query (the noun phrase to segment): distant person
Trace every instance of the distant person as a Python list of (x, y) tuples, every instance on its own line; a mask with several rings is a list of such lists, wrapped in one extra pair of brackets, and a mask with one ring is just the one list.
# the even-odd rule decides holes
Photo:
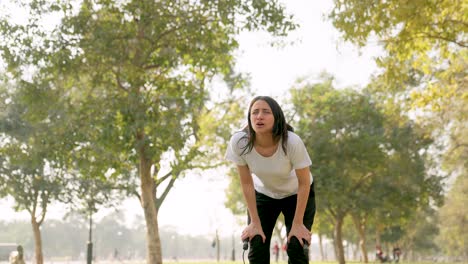
[(399, 246), (397, 246), (393, 248), (393, 259), (397, 264), (399, 261), (401, 253), (401, 248), (400, 250)]
[(282, 259), (285, 260), (286, 258), (287, 252), (286, 254), (287, 250), (287, 243), (288, 242), (282, 244), (282, 246), (281, 251), (282, 249)]
[(241, 236), (242, 240), (249, 240), (250, 247), (248, 256), (250, 263), (270, 263), (270, 246), (272, 234), (277, 219), (280, 213), (284, 215), (287, 234), (287, 253), (289, 257), (289, 262), (299, 264), (308, 263), (303, 247), (304, 241), (310, 244), (311, 240), (311, 230), (315, 213), (315, 200), (313, 180), (309, 167), (312, 163), (306, 148), (300, 137), (293, 132), (293, 128), (287, 124), (282, 110), (278, 103), (272, 98), (267, 96), (257, 96), (250, 103), (247, 115), (247, 125), (244, 129), (233, 134), (226, 152), (226, 159), (236, 164), (244, 196), (248, 209), (248, 225), (243, 231)]
[(17, 248), (17, 250), (10, 253), (9, 260), (10, 264), (25, 264), (24, 258), (24, 254), (23, 247), (20, 245), (18, 245)]
[(380, 246), (376, 246), (376, 258), (382, 263), (388, 262), (390, 261), (388, 257), (384, 255), (382, 250)]
[(279, 242), (275, 242), (274, 246), (273, 247), (273, 254), (275, 257), (276, 262), (278, 262), (279, 256), (279, 251), (280, 249), (278, 243)]

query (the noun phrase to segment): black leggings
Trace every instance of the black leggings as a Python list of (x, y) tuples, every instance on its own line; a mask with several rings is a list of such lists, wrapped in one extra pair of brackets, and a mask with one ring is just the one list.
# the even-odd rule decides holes
[[(272, 235), (276, 221), (280, 213), (283, 213), (287, 232), (288, 235), (290, 231), (295, 212), (297, 200), (297, 195), (293, 195), (282, 199), (277, 199), (271, 198), (263, 194), (256, 192), (256, 201), (258, 214), (260, 219), (263, 231), (266, 237), (265, 243), (263, 243), (261, 236), (257, 235), (250, 242), (250, 248), (248, 256), (250, 263), (255, 264), (270, 264), (270, 244)], [(291, 238), (290, 242), (287, 246), (287, 253), (289, 258), (288, 263), (300, 264), (304, 263), (308, 263), (308, 256), (305, 256), (303, 248), (298, 240), (295, 236)], [(304, 215), (303, 222), (306, 228), (311, 230), (316, 210), (315, 201), (314, 185), (312, 182)], [(249, 215), (248, 220), (249, 225), (251, 220)]]

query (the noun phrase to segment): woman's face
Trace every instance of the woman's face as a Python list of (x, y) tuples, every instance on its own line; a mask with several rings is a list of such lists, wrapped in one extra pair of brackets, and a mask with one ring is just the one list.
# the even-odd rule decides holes
[(272, 133), (273, 128), (275, 120), (271, 108), (267, 102), (263, 100), (258, 100), (252, 105), (250, 113), (250, 117), (252, 126), (254, 131), (258, 134)]

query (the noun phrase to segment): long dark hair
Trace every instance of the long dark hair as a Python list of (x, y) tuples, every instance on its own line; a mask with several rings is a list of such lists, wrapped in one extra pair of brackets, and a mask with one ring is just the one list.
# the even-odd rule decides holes
[(288, 131), (294, 131), (293, 127), (288, 124), (285, 119), (284, 114), (279, 104), (272, 98), (268, 96), (256, 96), (251, 102), (247, 114), (248, 125), (242, 131), (246, 132), (246, 136), (243, 137), (239, 140), (247, 139), (247, 143), (243, 149), (241, 155), (248, 153), (252, 150), (256, 138), (256, 134), (252, 126), (250, 115), (251, 109), (254, 103), (260, 100), (267, 102), (271, 109), (274, 117), (273, 134), (273, 138), (276, 142), (282, 139), (282, 148), (285, 154), (288, 154), (286, 149), (288, 136)]

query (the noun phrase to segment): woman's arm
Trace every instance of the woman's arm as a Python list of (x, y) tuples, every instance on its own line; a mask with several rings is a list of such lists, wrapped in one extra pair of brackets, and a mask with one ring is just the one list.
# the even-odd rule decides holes
[(256, 235), (262, 236), (264, 242), (266, 238), (263, 232), (260, 220), (257, 209), (256, 202), (255, 191), (252, 176), (250, 170), (247, 165), (238, 165), (237, 168), (239, 173), (241, 186), (245, 200), (247, 204), (248, 209), (251, 221), (248, 227), (243, 231), (241, 236), (242, 240), (248, 239), (252, 239)]
[(300, 169), (296, 169), (296, 175), (298, 179), (298, 187), (296, 208), (292, 226), (290, 233), (288, 236), (288, 242), (292, 236), (296, 236), (301, 244), (302, 246), (303, 242), (302, 239), (305, 239), (310, 245), (311, 235), (310, 231), (304, 226), (303, 221), (305, 210), (307, 203), (309, 195), (311, 182), (310, 181), (310, 171), (308, 167)]

